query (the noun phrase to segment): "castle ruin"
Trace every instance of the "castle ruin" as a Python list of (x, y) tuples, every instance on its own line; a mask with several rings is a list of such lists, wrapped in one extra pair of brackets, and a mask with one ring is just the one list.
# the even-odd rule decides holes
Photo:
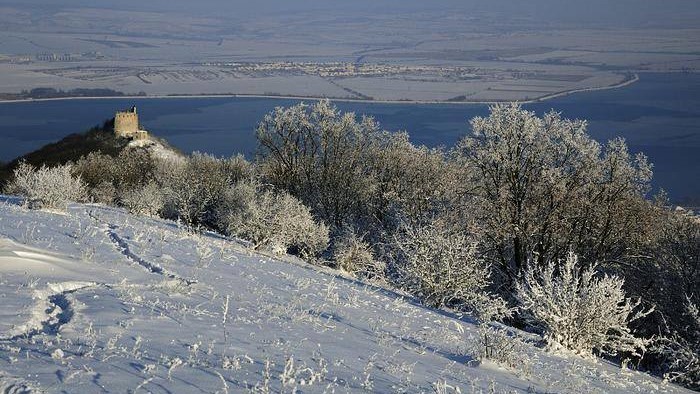
[(133, 106), (129, 109), (124, 111), (119, 111), (115, 114), (114, 123), (114, 131), (117, 136), (122, 138), (137, 139), (137, 140), (144, 139), (148, 139), (148, 132), (140, 128), (137, 110), (135, 106)]

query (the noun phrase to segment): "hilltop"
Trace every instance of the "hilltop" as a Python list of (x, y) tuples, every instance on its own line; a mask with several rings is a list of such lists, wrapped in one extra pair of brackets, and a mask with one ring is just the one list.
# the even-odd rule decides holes
[(95, 126), (85, 132), (71, 134), (54, 143), (47, 144), (39, 149), (16, 158), (8, 163), (0, 166), (0, 186), (4, 185), (12, 174), (12, 170), (22, 161), (37, 167), (44, 165), (49, 167), (76, 161), (92, 152), (100, 152), (105, 155), (116, 157), (125, 149), (145, 149), (160, 157), (180, 157), (182, 154), (163, 139), (150, 135), (144, 140), (134, 140), (118, 136), (114, 131), (114, 118), (105, 121), (101, 126)]

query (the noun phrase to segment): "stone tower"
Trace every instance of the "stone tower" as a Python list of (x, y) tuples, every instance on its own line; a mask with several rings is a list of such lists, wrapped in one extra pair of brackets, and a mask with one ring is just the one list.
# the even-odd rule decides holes
[(139, 123), (137, 111), (135, 105), (132, 108), (125, 111), (118, 111), (115, 116), (114, 123), (114, 131), (117, 136), (127, 138), (131, 138), (135, 136), (139, 131)]

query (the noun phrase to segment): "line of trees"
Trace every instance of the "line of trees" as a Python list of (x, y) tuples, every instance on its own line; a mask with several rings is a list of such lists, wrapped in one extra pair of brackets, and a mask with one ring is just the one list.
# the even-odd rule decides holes
[[(504, 320), (542, 333), (549, 347), (567, 349), (581, 354), (643, 359), (646, 365), (691, 388), (698, 388), (698, 358), (697, 293), (700, 286), (700, 221), (687, 212), (670, 210), (663, 196), (648, 197), (652, 168), (643, 155), (631, 155), (623, 139), (615, 139), (603, 145), (589, 138), (584, 121), (564, 119), (555, 111), (540, 117), (514, 103), (491, 106), (490, 116), (471, 119), (471, 131), (452, 149), (432, 149), (411, 144), (407, 134), (385, 132), (374, 119), (341, 112), (326, 100), (277, 109), (265, 116), (256, 131), (260, 149), (253, 164), (238, 156), (226, 160), (198, 153), (178, 161), (163, 161), (135, 148), (114, 157), (93, 152), (70, 166), (72, 178), (84, 184), (88, 200), (126, 207), (134, 213), (156, 215), (250, 240), (254, 247), (297, 254), (313, 262), (330, 265), (369, 280), (378, 280), (410, 292), (431, 306), (470, 310), (483, 320)], [(32, 172), (26, 165), (16, 172), (12, 190), (41, 201), (24, 179)]]

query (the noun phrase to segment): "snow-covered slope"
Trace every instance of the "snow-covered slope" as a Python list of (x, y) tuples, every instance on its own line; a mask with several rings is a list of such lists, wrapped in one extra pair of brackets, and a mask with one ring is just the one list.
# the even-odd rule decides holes
[(89, 205), (72, 205), (66, 214), (24, 210), (7, 198), (0, 206), (0, 392), (95, 392), (214, 393), (255, 391), (266, 392), (340, 392), (454, 392), (450, 387), (459, 387), (461, 393), (482, 392), (615, 392), (619, 393), (686, 392), (642, 373), (625, 370), (603, 361), (594, 362), (548, 354), (534, 346), (532, 337), (512, 330), (526, 341), (514, 365), (505, 369), (489, 362), (479, 363), (473, 357), (479, 330), (470, 320), (423, 307), (391, 291), (338, 276), (330, 270), (313, 267), (289, 257), (281, 260), (250, 252), (245, 245), (213, 235), (195, 235), (170, 222), (132, 216), (116, 209)]

